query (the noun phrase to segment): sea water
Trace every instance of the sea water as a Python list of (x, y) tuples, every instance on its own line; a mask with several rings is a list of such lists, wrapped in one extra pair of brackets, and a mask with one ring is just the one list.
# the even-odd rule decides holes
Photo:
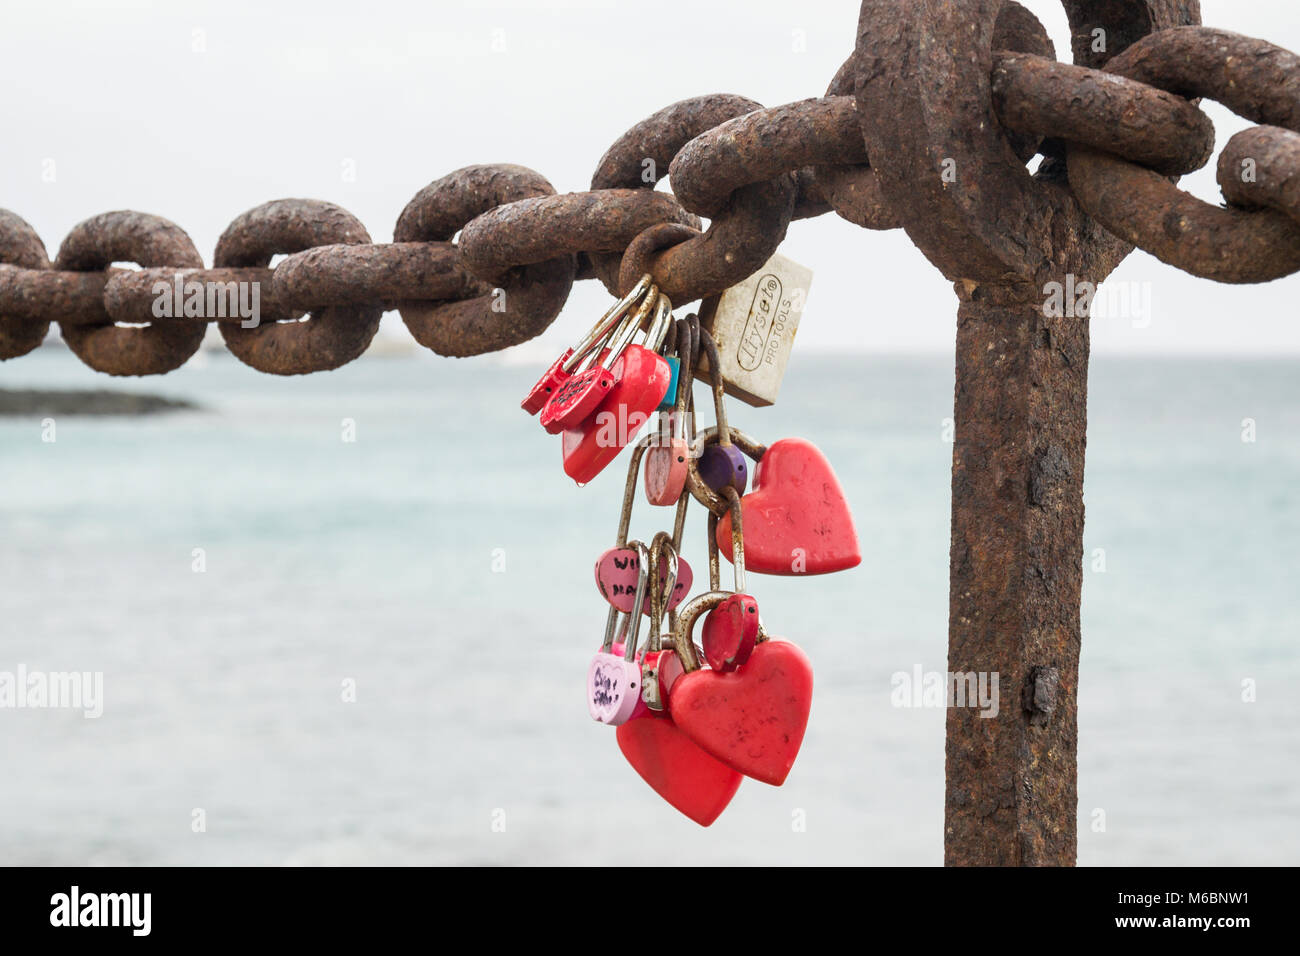
[[(332, 373), (277, 379), (207, 352), (166, 378), (109, 381), (52, 348), (0, 367), (0, 387), (123, 387), (193, 399), (205, 410), (143, 418), (0, 418), (0, 670), (102, 673), (102, 715), (70, 709), (0, 709), (0, 862), (16, 864), (680, 863), (937, 864), (943, 859), (944, 710), (895, 706), (897, 675), (946, 670), (952, 358), (795, 355), (777, 407), (731, 406), (732, 423), (765, 441), (799, 434), (819, 444), (837, 470), (855, 514), (864, 560), (856, 570), (818, 578), (749, 577), (770, 632), (800, 643), (815, 664), (816, 692), (805, 745), (784, 788), (747, 781), (715, 826), (703, 830), (664, 804), (623, 761), (611, 730), (588, 719), (583, 675), (606, 621), (591, 566), (615, 535), (627, 456), (582, 490), (562, 474), (559, 443), (517, 407), (541, 368), (434, 357), (367, 357)], [(1300, 361), (1095, 358), (1091, 367), (1079, 725), (1079, 862), (1086, 864), (1295, 864), (1299, 859), (1300, 598), (1295, 557), (1300, 544)], [(706, 576), (703, 510), (694, 508), (684, 547), (699, 580)], [(631, 524), (638, 538), (670, 526), (672, 513), (638, 500)]]

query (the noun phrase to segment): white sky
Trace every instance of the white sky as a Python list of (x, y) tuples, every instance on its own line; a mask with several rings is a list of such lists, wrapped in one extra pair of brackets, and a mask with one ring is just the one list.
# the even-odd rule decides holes
[[(127, 207), (163, 215), (186, 228), (209, 264), (217, 237), (236, 214), (270, 199), (292, 196), (328, 199), (357, 214), (377, 241), (388, 241), (398, 213), (418, 188), (462, 165), (513, 161), (539, 170), (561, 191), (585, 189), (600, 155), (628, 126), (674, 100), (710, 92), (740, 93), (770, 106), (821, 94), (853, 44), (858, 4), (826, 0), (723, 2), (664, 0), (652, 4), (610, 0), (452, 0), (384, 3), (156, 2), (0, 2), (0, 88), (7, 90), (0, 168), (0, 203), (33, 223), (53, 256), (70, 226), (97, 212)], [(950, 286), (898, 231), (872, 234), (830, 215), (792, 224), (783, 252), (815, 270), (815, 278), (800, 333), (800, 350), (951, 351), (956, 303)], [(1101, 352), (1300, 353), (1299, 277), (1251, 288), (1226, 286), (1187, 276), (1139, 252), (1123, 264), (1111, 281), (1150, 283), (1151, 323), (1094, 319), (1094, 347)], [(1202, 0), (1204, 22), (1300, 50), (1300, 27), (1293, 0)], [(606, 299), (598, 282), (583, 282), (544, 342), (553, 351), (585, 329)], [(1067, 23), (1057, 0), (1026, 0), (1057, 41), (1058, 56), (1069, 57)], [(1218, 202), (1213, 162), (1183, 184), (1202, 198)], [(1221, 145), (1247, 123), (1208, 103)], [(493, 53), (494, 31), (500, 30), (506, 50)], [(806, 50), (795, 52), (794, 31), (803, 31)], [(355, 182), (343, 178), (348, 161), (355, 167)], [(55, 180), (41, 178), (52, 159)]]

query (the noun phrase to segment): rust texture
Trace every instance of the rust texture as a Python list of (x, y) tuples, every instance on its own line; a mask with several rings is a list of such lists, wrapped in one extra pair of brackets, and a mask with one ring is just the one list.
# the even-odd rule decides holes
[(1113, 233), (1129, 240), (1163, 261), (1198, 276), (1226, 283), (1253, 283), (1274, 280), (1300, 270), (1300, 225), (1283, 213), (1268, 209), (1246, 210), (1213, 206), (1174, 186), (1167, 178), (1123, 160), (1086, 149), (1071, 149), (1069, 157), (1070, 185), (1078, 199)]
[[(54, 268), (77, 272), (103, 272), (114, 262), (133, 262), (143, 266), (202, 267), (202, 258), (182, 228), (161, 217), (130, 211), (102, 213), (75, 226), (61, 244)], [(183, 323), (155, 323), (143, 328), (108, 325), (60, 325), (61, 334), (72, 351), (89, 367), (111, 375), (126, 376), (161, 374), (182, 366), (198, 349), (206, 332), (203, 325)]]
[(1287, 214), (1296, 222), (1300, 222), (1300, 134), (1274, 126), (1259, 126), (1240, 132), (1230, 139), (1222, 152), (1217, 169), (1217, 178), (1225, 199), (1232, 204), (1249, 208), (1269, 207)]
[(328, 245), (302, 251), (286, 258), (273, 270), (275, 300), (290, 308), (305, 310), (328, 305), (355, 305), (404, 301), (462, 299), (478, 294), (482, 284), (463, 266), (456, 246), (448, 242), (411, 242), (403, 243), (364, 245)]
[(673, 196), (663, 192), (629, 189), (609, 189), (526, 199), (499, 206), (476, 217), (462, 229), (459, 249), (469, 270), (492, 281), (501, 278), (510, 268), (583, 252), (621, 252), (643, 230), (668, 221), (698, 227), (699, 219), (683, 210)]
[[(1300, 270), (1300, 225), (1274, 209), (1223, 209), (1201, 201), (1144, 167), (1092, 149), (1072, 148), (1069, 155), (1069, 183), (1079, 202), (1113, 233), (1188, 273), (1230, 284), (1269, 281)], [(1300, 57), (1264, 41), (1209, 28), (1184, 27), (1156, 33), (1134, 44), (1107, 64), (1106, 70), (1142, 83), (1152, 83), (1186, 96), (1212, 98), (1248, 119), (1300, 131)]]
[[(283, 308), (274, 299), (271, 292), (274, 271), (268, 268), (224, 268), (202, 269), (149, 268), (134, 271), (114, 270), (104, 282), (105, 274), (87, 274), (86, 279), (98, 279), (103, 310), (107, 311), (110, 321), (130, 323), (159, 322), (208, 322), (208, 317), (188, 317), (182, 313), (164, 317), (155, 317), (154, 306), (160, 294), (172, 296), (176, 281), (179, 276), (183, 295), (187, 283), (201, 283), (206, 288), (210, 283), (225, 287), (230, 283), (256, 284), (259, 289), (260, 320), (264, 322), (299, 318), (302, 313)], [(218, 321), (242, 321), (237, 315)]]
[[(239, 360), (260, 371), (282, 375), (300, 374), (337, 368), (362, 354), (377, 331), (383, 310), (377, 305), (328, 306), (310, 314), (305, 322), (279, 323), (269, 322), (250, 328), (232, 322), (218, 325), (229, 351)], [(218, 240), (214, 261), (217, 267), (267, 267), (275, 254), (291, 254), (322, 245), (370, 243), (370, 236), (360, 222), (340, 206), (316, 200), (285, 199), (260, 205), (236, 218)]]
[[(465, 357), (499, 350), (524, 342), (540, 334), (553, 322), (566, 301), (575, 278), (576, 264), (573, 256), (566, 254), (511, 270), (501, 281), (500, 292), (485, 281), (445, 300), (409, 300), (398, 305), (403, 321), (418, 343), (444, 356)], [(472, 219), (501, 205), (554, 195), (553, 186), (537, 172), (515, 164), (469, 166), (434, 181), (417, 193), (401, 213), (394, 229), (395, 242), (448, 242)]]
[[(161, 374), (185, 362), (213, 320), (238, 358), (269, 373), (296, 374), (337, 367), (365, 352), (384, 308), (397, 307), (416, 341), (446, 356), (468, 356), (504, 349), (540, 335), (561, 311), (576, 278), (597, 278), (617, 296), (647, 271), (676, 306), (711, 297), (749, 276), (777, 249), (791, 220), (830, 212), (872, 230), (900, 227), (953, 285), (958, 297), (948, 671), (998, 676), (1000, 714), (983, 718), (978, 707), (953, 706), (947, 715), (945, 857), (947, 864), (1070, 865), (1075, 860), (1077, 706), (1089, 320), (1044, 309), (1053, 284), (1100, 283), (1136, 245), (1191, 273), (1227, 282), (1265, 281), (1300, 270), (1300, 57), (1263, 41), (1201, 26), (1198, 0), (1061, 0), (1071, 27), (1074, 66), (1059, 63), (1043, 25), (1015, 0), (862, 0), (855, 48), (820, 98), (769, 108), (739, 95), (714, 94), (678, 101), (631, 126), (600, 159), (589, 192), (559, 195), (540, 173), (511, 164), (466, 166), (423, 187), (399, 215), (392, 244), (374, 245), (362, 224), (338, 206), (314, 200), (280, 200), (253, 209), (230, 224), (208, 270), (184, 232), (165, 219), (134, 212), (104, 213), (74, 227), (51, 267), (36, 231), (15, 214), (0, 209), (0, 359), (16, 358), (39, 345), (53, 320), (82, 362), (113, 375)], [(219, 315), (154, 317), (155, 282), (177, 277), (201, 283), (259, 283), (263, 324), (255, 329)], [(1232, 138), (1218, 164), (1225, 210), (1195, 200), (1168, 178), (1201, 167), (1211, 153), (1212, 129), (1193, 99), (1212, 98), (1260, 125)], [(692, 471), (688, 487), (715, 514), (726, 506)], [(756, 458), (763, 450), (734, 431), (737, 443)], [(655, 189), (669, 172), (678, 195)], [(123, 260), (144, 266), (140, 272), (112, 268)]]
[(0, 264), (0, 315), (15, 321), (0, 320), (0, 330), (8, 329), (12, 335), (20, 336), (27, 347), (5, 357), (11, 358), (29, 351), (43, 340), (52, 316), (62, 325), (105, 325), (113, 322), (106, 310), (104, 298), (107, 281), (112, 270), (89, 273), (36, 269)]
[[(676, 154), (688, 142), (727, 120), (761, 109), (761, 104), (745, 97), (729, 94), (711, 94), (678, 101), (641, 120), (628, 129), (613, 143), (600, 160), (591, 181), (591, 190), (623, 188), (632, 189), (654, 189), (666, 175)], [(612, 294), (618, 295), (617, 279), (620, 263), (618, 255), (596, 254), (589, 257), (593, 276), (598, 277)]]
[[(258, 268), (261, 297), (262, 329), (249, 330), (221, 314), (150, 318), (145, 276), (117, 277), (110, 266), (77, 271), (48, 267), (39, 237), (13, 213), (0, 213), (0, 359), (21, 355), (38, 345), (54, 320), (97, 348), (79, 350), (103, 366), (109, 352), (153, 341), (152, 350), (115, 362), (122, 374), (152, 374), (176, 367), (157, 350), (182, 353), (196, 331), (101, 331), (132, 318), (158, 327), (216, 321), (247, 362), (288, 375), (332, 368), (363, 353), (377, 310), (397, 307), (416, 341), (444, 355), (469, 356), (510, 347), (542, 333), (560, 313), (575, 279), (598, 278), (615, 294), (646, 270), (677, 305), (712, 296), (748, 276), (777, 248), (791, 219), (834, 213), (865, 228), (905, 227), (913, 241), (955, 282), (1032, 283), (1047, 275), (1105, 276), (1134, 243), (1193, 273), (1227, 281), (1259, 281), (1295, 271), (1294, 195), (1295, 141), (1249, 131), (1224, 154), (1220, 175), (1231, 176), (1233, 161), (1259, 160), (1256, 179), (1225, 180), (1228, 211), (1196, 203), (1159, 178), (1199, 167), (1209, 154), (1209, 122), (1185, 97), (1213, 96), (1255, 120), (1295, 129), (1300, 59), (1262, 41), (1201, 27), (1195, 0), (1062, 0), (1072, 27), (1076, 67), (1056, 63), (1050, 38), (1032, 13), (1013, 0), (892, 11), (874, 0), (863, 7), (861, 42), (819, 98), (766, 109), (745, 97), (716, 93), (679, 101), (647, 117), (620, 136), (599, 163), (589, 193), (558, 196), (543, 176), (516, 164), (479, 165), (460, 169), (422, 188), (402, 212), (390, 246), (371, 245), (361, 224), (331, 204), (283, 200), (238, 220), (246, 254), (186, 279), (215, 283), (224, 268)], [(669, 171), (678, 196), (654, 190)], [(1044, 159), (1033, 178), (1022, 166), (1040, 152)], [(271, 269), (268, 256), (284, 251), (289, 257)], [(132, 240), (148, 251), (147, 229)], [(696, 212), (712, 218), (701, 232)]]
[(725, 122), (691, 140), (675, 156), (669, 170), (675, 196), (687, 210), (709, 218), (718, 214), (736, 188), (776, 178), (786, 172), (817, 164), (862, 164), (867, 159), (852, 97), (834, 96), (807, 100), (754, 112)]
[[(791, 169), (767, 181), (748, 184), (732, 191), (729, 200), (715, 212), (707, 232), (661, 251), (649, 266), (661, 291), (677, 304), (711, 296), (748, 277), (765, 262), (778, 247), (793, 216), (800, 189)], [(622, 135), (601, 160), (592, 181), (593, 189), (629, 188), (652, 189), (666, 173), (680, 150), (690, 141), (726, 121), (761, 109), (761, 104), (738, 96), (716, 94), (680, 101), (644, 119)], [(619, 258), (599, 255), (591, 257), (593, 272), (613, 294), (618, 294)], [(803, 213), (811, 213), (818, 197), (806, 197)]]
[(43, 300), (39, 295), (27, 296), (20, 285), (20, 271), (48, 270), (50, 266), (44, 245), (35, 231), (27, 222), (8, 210), (0, 209), (0, 360), (15, 358), (30, 352), (42, 343), (48, 333), (50, 321), (30, 306)]
[[(1022, 9), (996, 0), (961, 0), (939, 5), (863, 0), (854, 62), (856, 97), (867, 150), (886, 199), (922, 251), (956, 285), (958, 299), (948, 671), (999, 675), (1001, 709), (992, 719), (970, 705), (948, 708), (944, 860), (951, 865), (1072, 865), (1076, 857), (1077, 698), (1088, 336), (1086, 319), (1048, 317), (1043, 306), (1048, 282), (1102, 281), (1131, 249), (1086, 215), (1051, 162), (1031, 177), (1015, 144), (997, 118), (992, 85), (999, 44), (1036, 36)], [(1196, 5), (1150, 0), (1144, 3), (1066, 3), (1073, 30), (1094, 22), (1116, 39), (1184, 23)], [(1049, 714), (1024, 706), (1026, 683), (1048, 673), (1055, 675)], [(1122, 101), (1127, 91), (1097, 83), (1099, 101)]]
[(1167, 176), (1192, 172), (1208, 163), (1214, 147), (1214, 128), (1208, 116), (1182, 97), (1125, 78), (1057, 62), (1030, 54), (1003, 53), (996, 58), (992, 79), (993, 103), (1003, 126), (1020, 131), (1033, 131), (1083, 144), (1140, 163)]

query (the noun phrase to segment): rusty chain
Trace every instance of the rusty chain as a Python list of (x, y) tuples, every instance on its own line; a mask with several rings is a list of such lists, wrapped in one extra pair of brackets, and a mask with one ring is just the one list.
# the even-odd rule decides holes
[[(80, 360), (109, 375), (157, 375), (177, 368), (199, 349), (207, 322), (215, 320), (232, 354), (255, 369), (284, 376), (337, 368), (365, 352), (386, 309), (397, 309), (416, 341), (442, 355), (469, 356), (504, 349), (540, 335), (560, 313), (575, 279), (597, 278), (617, 295), (646, 270), (678, 305), (716, 294), (751, 274), (777, 249), (791, 220), (832, 212), (867, 229), (907, 228), (917, 242), (915, 215), (884, 190), (865, 143), (889, 143), (894, 116), (870, 115), (860, 91), (867, 72), (889, 69), (854, 53), (821, 97), (766, 109), (743, 97), (719, 94), (680, 101), (636, 124), (602, 157), (587, 192), (558, 194), (541, 175), (519, 166), (493, 165), (461, 168), (420, 190), (398, 217), (392, 244), (374, 244), (363, 225), (337, 205), (313, 200), (276, 200), (242, 214), (221, 235), (210, 269), (181, 228), (163, 218), (134, 212), (104, 213), (74, 226), (51, 263), (36, 231), (15, 214), (0, 209), (0, 360), (21, 356), (40, 345), (53, 321)], [(990, 89), (1007, 163), (1021, 166), (1039, 152), (1045, 157), (1035, 179), (1063, 184), (1085, 212), (1114, 236), (1190, 273), (1223, 282), (1263, 282), (1300, 271), (1300, 59), (1264, 41), (1191, 24), (1113, 38), (1114, 54), (1080, 57), (1088, 66), (1059, 63), (1044, 30), (1028, 10), (1008, 0), (997, 15)], [(261, 324), (247, 328), (238, 315), (155, 315), (157, 283), (258, 284)], [(1225, 207), (1211, 206), (1176, 188), (1176, 177), (1203, 167), (1212, 155), (1214, 127), (1196, 103), (1210, 97), (1259, 125), (1231, 138), (1217, 166)], [(659, 191), (645, 169), (668, 170), (674, 193)], [(997, 266), (997, 242), (988, 242), (987, 257)], [(114, 262), (136, 262), (140, 270), (113, 269)]]

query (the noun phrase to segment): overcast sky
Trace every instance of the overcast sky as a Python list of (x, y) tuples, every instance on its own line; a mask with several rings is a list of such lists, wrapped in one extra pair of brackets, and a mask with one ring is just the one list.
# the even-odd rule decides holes
[[(628, 126), (677, 99), (712, 92), (739, 93), (771, 106), (820, 94), (853, 45), (858, 4), (825, 0), (727, 2), (592, 0), (447, 0), (401, 3), (162, 2), (155, 0), (20, 3), (0, 0), (0, 76), (6, 95), (0, 169), (0, 203), (34, 224), (52, 255), (73, 224), (98, 212), (127, 207), (163, 215), (186, 228), (209, 264), (218, 234), (236, 214), (272, 198), (311, 197), (335, 201), (361, 218), (376, 241), (389, 241), (399, 211), (420, 187), (462, 165), (509, 161), (537, 169), (561, 191), (585, 189), (601, 154)], [(830, 215), (792, 224), (782, 251), (815, 271), (800, 335), (801, 350), (951, 351), (956, 300), (947, 281), (912, 247), (903, 232), (870, 233)], [(1300, 353), (1299, 277), (1253, 287), (1231, 287), (1187, 276), (1139, 252), (1123, 263), (1111, 281), (1150, 283), (1151, 318), (1094, 319), (1094, 348), (1120, 352)], [(1300, 50), (1300, 24), (1294, 0), (1201, 0), (1205, 22)], [(548, 349), (576, 336), (605, 305), (605, 293), (597, 282), (584, 282), (546, 338)], [(1059, 55), (1069, 56), (1068, 29), (1058, 0), (1025, 0), (1053, 34)], [(1203, 199), (1219, 201), (1213, 162), (1183, 184)], [(1207, 104), (1221, 146), (1245, 124), (1215, 104)]]

